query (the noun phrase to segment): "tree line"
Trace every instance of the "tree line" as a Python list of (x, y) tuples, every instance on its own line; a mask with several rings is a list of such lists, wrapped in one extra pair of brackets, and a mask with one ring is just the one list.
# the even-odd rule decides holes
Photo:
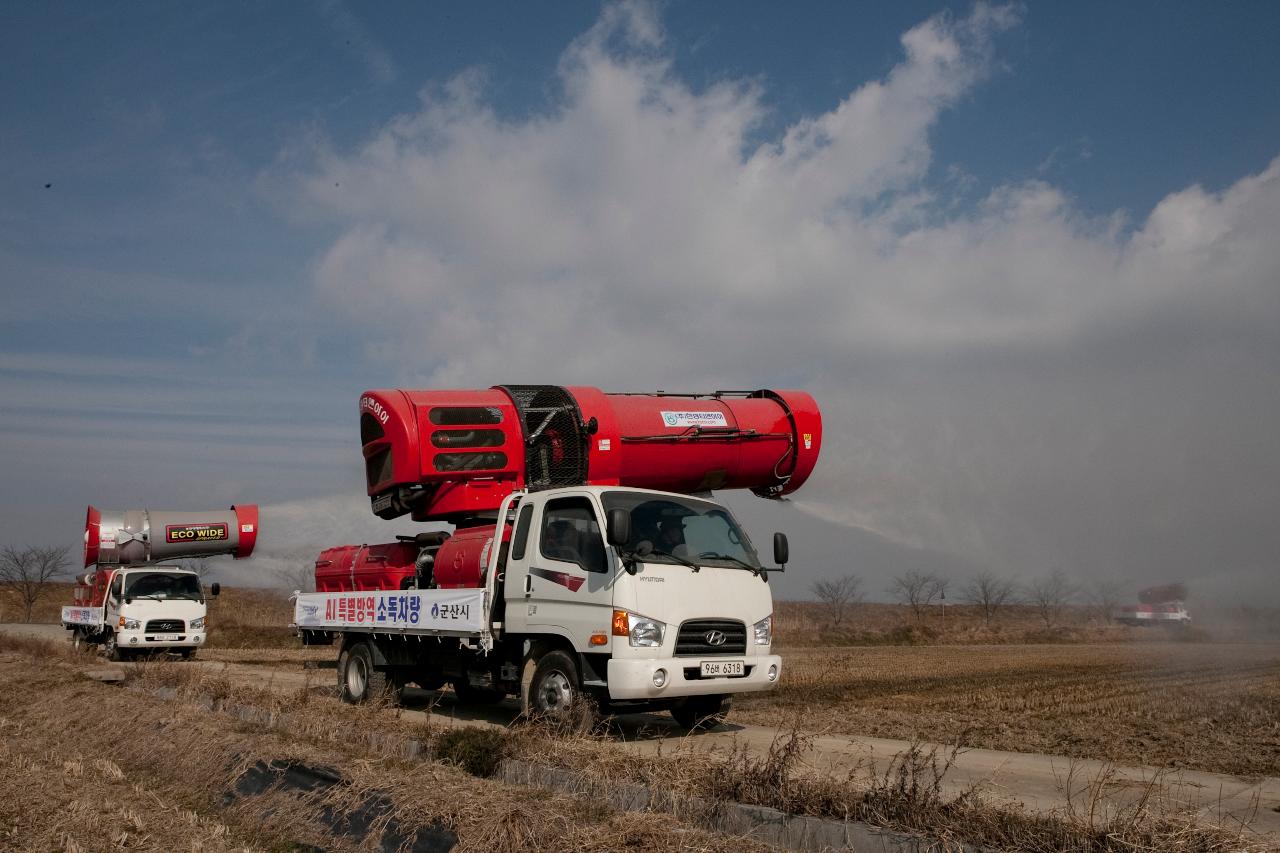
[[(4, 546), (0, 551), (0, 587), (21, 611), (24, 622), (30, 623), (36, 605), (57, 590), (53, 583), (68, 579), (73, 565), (68, 547), (44, 546)], [(176, 564), (195, 572), (202, 583), (207, 581), (214, 568), (203, 558), (176, 560)]]
[[(1031, 606), (1048, 629), (1058, 626), (1069, 607), (1084, 604), (1110, 624), (1114, 612), (1123, 602), (1124, 585), (1118, 581), (1107, 579), (1094, 580), (1084, 585), (1078, 584), (1059, 568), (1042, 577), (1021, 583), (985, 570), (968, 577), (957, 589), (959, 602), (977, 608), (988, 626), (1007, 605)], [(918, 624), (922, 625), (931, 606), (945, 602), (951, 579), (929, 572), (911, 570), (892, 578), (886, 592), (897, 602), (910, 608)], [(865, 599), (862, 579), (853, 573), (815, 581), (809, 591), (826, 609), (833, 625), (839, 626), (853, 606)]]

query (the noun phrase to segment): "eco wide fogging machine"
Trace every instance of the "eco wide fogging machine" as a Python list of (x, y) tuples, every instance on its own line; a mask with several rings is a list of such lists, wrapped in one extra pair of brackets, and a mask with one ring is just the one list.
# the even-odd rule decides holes
[(84, 537), (84, 566), (137, 566), (168, 560), (232, 554), (237, 559), (250, 556), (256, 543), (258, 528), (258, 506), (242, 504), (225, 511), (187, 512), (140, 510), (102, 511), (90, 505), (87, 510)]

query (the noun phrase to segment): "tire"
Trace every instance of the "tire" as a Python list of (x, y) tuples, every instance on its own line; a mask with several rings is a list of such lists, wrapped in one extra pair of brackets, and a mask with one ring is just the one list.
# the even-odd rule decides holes
[(571, 655), (561, 650), (553, 650), (527, 662), (523, 679), (521, 701), (523, 714), (528, 718), (549, 720), (572, 731), (588, 731), (593, 728), (598, 717), (598, 711), (593, 700), (581, 690), (577, 664)]
[(127, 660), (129, 654), (126, 650), (119, 648), (117, 634), (113, 631), (109, 631), (104, 641), (102, 651), (107, 660), (114, 662), (121, 662)]
[(78, 653), (84, 653), (91, 647), (88, 638), (83, 629), (78, 628), (73, 631), (72, 640), (73, 649)]
[(399, 692), (393, 688), (393, 684), (386, 673), (375, 669), (372, 653), (367, 643), (359, 642), (344, 650), (339, 658), (338, 677), (339, 696), (345, 704), (358, 704), (371, 700), (394, 700)]
[(722, 723), (728, 715), (732, 705), (732, 697), (723, 695), (691, 696), (682, 703), (671, 709), (672, 716), (680, 726), (691, 731), (709, 730)]

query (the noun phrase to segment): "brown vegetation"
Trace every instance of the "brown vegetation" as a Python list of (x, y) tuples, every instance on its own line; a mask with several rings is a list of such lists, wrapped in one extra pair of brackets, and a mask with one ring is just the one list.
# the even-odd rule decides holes
[(748, 694), (735, 702), (734, 720), (775, 726), (796, 724), (806, 730), (924, 740), (975, 747), (1056, 754), (1118, 762), (1273, 776), (1280, 765), (1280, 646), (1183, 643), (1136, 643), (1132, 644), (972, 647), (788, 649), (784, 654), (784, 673), (779, 688), (765, 694)]
[[(147, 695), (76, 679), (68, 666), (38, 666), (10, 653), (0, 659), (0, 787), (0, 837), (6, 850), (161, 850), (384, 849), (382, 844), (432, 831), (456, 834), (458, 851), (498, 853), (536, 849), (617, 850), (632, 848), (752, 851), (762, 847), (744, 839), (713, 835), (662, 815), (618, 813), (590, 797), (546, 793), (475, 778), (462, 769), (438, 762), (411, 762), (371, 753), (367, 741), (301, 737), (267, 725), (243, 724), (191, 704), (161, 702)], [(255, 793), (245, 780), (289, 768), (315, 768), (334, 782), (305, 792), (271, 784)], [(28, 653), (40, 644), (26, 641)]]
[[(449, 730), (407, 721), (393, 707), (342, 707), (325, 691), (305, 689), (292, 696), (237, 686), (189, 665), (160, 663), (133, 668), (136, 692), (76, 680), (77, 656), (63, 646), (0, 636), (0, 682), (27, 688), (0, 692), (0, 767), (35, 775), (18, 791), (11, 771), (0, 816), (12, 849), (95, 849), (102, 846), (139, 849), (292, 849), (298, 845), (344, 850), (431, 831), (456, 833), (459, 850), (497, 851), (531, 849), (620, 850), (643, 845), (656, 849), (753, 850), (752, 841), (707, 832), (688, 822), (714, 819), (721, 799), (735, 799), (817, 816), (858, 819), (946, 840), (1028, 851), (1261, 850), (1264, 845), (1241, 834), (1208, 828), (1143, 796), (1136, 805), (1113, 807), (1098, 800), (1103, 784), (1081, 808), (1048, 817), (994, 807), (972, 792), (948, 797), (940, 784), (949, 758), (914, 748), (881, 771), (838, 778), (816, 776), (803, 767), (807, 739), (793, 730), (760, 757), (741, 750), (721, 762), (686, 745), (654, 758), (638, 758), (599, 740), (527, 725), (510, 731)], [(491, 753), (571, 768), (585, 783), (574, 796), (516, 787), (470, 776), (492, 770)], [(600, 793), (628, 780), (651, 790), (650, 813), (615, 813)], [(295, 768), (317, 768), (332, 781), (304, 793), (283, 787), (278, 779)], [(414, 762), (399, 756), (406, 736), (417, 736), (438, 759)], [(235, 703), (262, 703), (263, 715), (229, 717)], [(247, 791), (244, 782), (254, 776), (277, 780), (260, 792)], [(175, 691), (176, 702), (157, 701), (151, 691), (164, 685)]]

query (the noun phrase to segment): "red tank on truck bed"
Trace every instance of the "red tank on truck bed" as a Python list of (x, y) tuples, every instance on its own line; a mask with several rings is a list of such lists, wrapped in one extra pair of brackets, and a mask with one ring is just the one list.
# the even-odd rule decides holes
[(709, 394), (607, 393), (591, 387), (495, 386), (486, 391), (373, 390), (361, 396), (361, 439), (366, 466), (367, 491), (375, 514), (389, 519), (410, 513), (415, 520), (459, 520), (494, 512), (510, 491), (578, 485), (619, 485), (686, 493), (747, 488), (764, 497), (779, 498), (799, 488), (812, 472), (821, 446), (822, 420), (814, 398), (801, 391), (714, 392)]

